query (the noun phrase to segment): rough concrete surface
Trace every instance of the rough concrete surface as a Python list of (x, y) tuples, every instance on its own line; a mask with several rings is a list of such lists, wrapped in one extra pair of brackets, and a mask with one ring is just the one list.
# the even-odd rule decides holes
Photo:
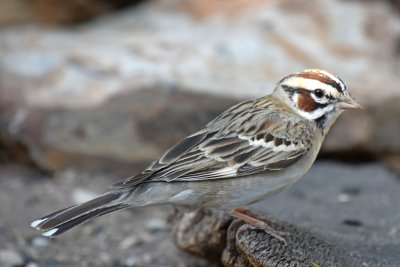
[[(28, 226), (31, 221), (47, 213), (84, 200), (105, 190), (107, 186), (117, 180), (115, 176), (105, 173), (96, 175), (68, 170), (55, 175), (52, 179), (43, 174), (20, 167), (2, 164), (0, 171), (0, 266), (18, 266), (30, 264), (31, 266), (214, 266), (209, 262), (181, 251), (174, 246), (165, 218), (173, 209), (162, 207), (135, 208), (110, 214), (86, 224), (56, 239), (48, 239), (40, 236), (38, 232)], [(251, 207), (255, 211), (273, 218), (285, 221), (308, 230), (352, 255), (362, 258), (365, 266), (397, 266), (400, 261), (400, 214), (397, 207), (400, 202), (400, 179), (379, 164), (373, 163), (356, 166), (327, 161), (321, 161), (316, 163), (307, 175), (291, 188), (273, 197)]]

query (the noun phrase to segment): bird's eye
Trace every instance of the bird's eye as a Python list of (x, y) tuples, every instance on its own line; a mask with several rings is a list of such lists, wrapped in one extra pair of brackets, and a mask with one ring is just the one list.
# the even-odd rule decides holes
[(325, 95), (324, 91), (321, 89), (318, 89), (314, 90), (314, 93), (316, 97), (321, 98)]

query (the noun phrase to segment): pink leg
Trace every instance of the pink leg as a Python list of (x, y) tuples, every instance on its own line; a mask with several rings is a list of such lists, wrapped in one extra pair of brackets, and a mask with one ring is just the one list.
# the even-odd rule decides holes
[(242, 208), (236, 208), (230, 215), (235, 218), (242, 220), (247, 223), (250, 224), (246, 226), (246, 224), (240, 227), (238, 231), (240, 231), (248, 229), (259, 229), (270, 235), (278, 240), (282, 242), (286, 245), (287, 244), (286, 240), (282, 237), (281, 238), (280, 234), (285, 234), (280, 232), (275, 231), (265, 222), (257, 218), (251, 216), (245, 213), (249, 213), (246, 209)]

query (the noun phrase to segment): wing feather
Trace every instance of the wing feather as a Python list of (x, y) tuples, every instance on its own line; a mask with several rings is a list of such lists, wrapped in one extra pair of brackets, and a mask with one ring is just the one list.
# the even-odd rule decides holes
[(313, 131), (308, 123), (295, 114), (286, 113), (263, 108), (255, 109), (254, 102), (248, 101), (239, 104), (223, 113), (201, 130), (184, 139), (151, 164), (145, 171), (138, 175), (121, 182), (116, 186), (121, 187), (131, 186), (144, 182), (161, 181), (165, 182), (182, 181), (200, 181), (204, 180), (230, 178), (286, 168), (302, 158), (309, 149), (311, 145)]

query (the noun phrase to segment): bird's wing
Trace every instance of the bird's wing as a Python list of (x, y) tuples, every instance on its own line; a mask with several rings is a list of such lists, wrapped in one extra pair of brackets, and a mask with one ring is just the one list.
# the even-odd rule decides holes
[(133, 186), (143, 182), (161, 181), (165, 182), (180, 181), (200, 181), (212, 179), (219, 179), (250, 175), (271, 170), (279, 170), (289, 166), (298, 160), (307, 152), (311, 145), (312, 135), (312, 130), (306, 122), (294, 114), (283, 114), (279, 112), (272, 112), (267, 109), (248, 108), (251, 102), (244, 102), (223, 113), (204, 128), (184, 139), (151, 164), (145, 171), (138, 175), (127, 179), (113, 186), (122, 187)]

